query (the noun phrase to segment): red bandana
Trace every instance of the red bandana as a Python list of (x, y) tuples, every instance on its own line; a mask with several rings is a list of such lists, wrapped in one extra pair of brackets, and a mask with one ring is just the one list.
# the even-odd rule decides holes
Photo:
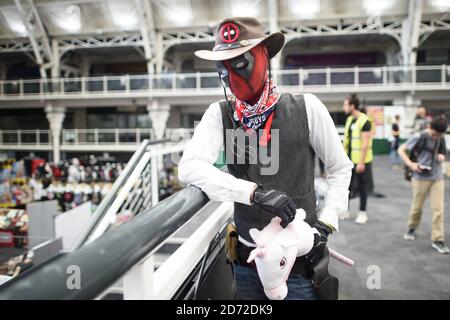
[(239, 100), (236, 96), (236, 103), (235, 107), (237, 116), (239, 120), (247, 130), (256, 130), (263, 126), (264, 126), (263, 133), (260, 139), (259, 144), (266, 147), (270, 138), (270, 133), (274, 112), (274, 107), (279, 98), (279, 95), (272, 80), (269, 81), (266, 81), (263, 91), (258, 101), (255, 105), (251, 105), (244, 101)]

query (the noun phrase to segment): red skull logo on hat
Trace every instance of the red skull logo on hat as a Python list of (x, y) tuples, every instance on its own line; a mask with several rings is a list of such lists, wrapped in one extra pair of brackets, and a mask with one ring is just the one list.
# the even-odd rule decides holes
[(220, 29), (220, 34), (221, 40), (225, 43), (230, 43), (234, 42), (238, 39), (239, 35), (239, 30), (236, 24), (232, 23), (225, 23)]

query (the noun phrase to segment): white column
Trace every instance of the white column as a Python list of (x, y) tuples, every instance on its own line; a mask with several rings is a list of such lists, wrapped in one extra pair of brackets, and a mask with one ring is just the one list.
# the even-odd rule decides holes
[(155, 43), (156, 50), (155, 54), (156, 60), (156, 73), (162, 73), (164, 61), (163, 39), (163, 37), (162, 32), (158, 31), (156, 34), (156, 45)]
[(51, 132), (52, 140), (53, 156), (53, 160), (55, 163), (60, 161), (60, 139), (63, 121), (65, 116), (65, 107), (55, 106), (50, 104), (46, 106), (45, 110)]
[(161, 139), (164, 138), (164, 132), (165, 132), (170, 111), (170, 105), (165, 103), (164, 104), (157, 100), (153, 100), (152, 102), (147, 105), (147, 110), (149, 114), (150, 119), (152, 123), (152, 127), (154, 130), (157, 139)]
[(81, 75), (83, 77), (88, 77), (89, 75), (91, 63), (90, 65), (90, 58), (86, 56), (82, 56), (80, 60), (82, 62), (80, 63)]
[(402, 23), (402, 41), (401, 46), (403, 65), (415, 65), (417, 57), (417, 50), (420, 34), (420, 27), (422, 15), (423, 7), (423, 0), (410, 0), (408, 4), (408, 14)]
[(407, 93), (404, 97), (404, 98), (397, 99), (393, 101), (393, 105), (396, 106), (404, 106), (405, 110), (404, 117), (401, 121), (403, 122), (407, 132), (409, 133), (412, 128), (414, 121), (416, 113), (416, 107), (420, 105), (421, 101), (420, 100), (416, 100), (413, 94), (409, 93)]
[[(164, 104), (157, 100), (153, 100), (147, 107), (149, 114), (150, 119), (152, 123), (152, 127), (155, 133), (156, 139), (163, 139), (166, 128), (170, 110), (170, 104)], [(152, 168), (152, 189), (153, 205), (159, 201), (157, 194), (159, 193), (159, 188), (158, 184), (159, 178), (159, 172), (163, 169), (164, 165), (163, 160), (163, 155), (154, 157), (151, 164)], [(154, 150), (158, 150), (161, 146), (160, 144), (155, 144), (150, 147)]]
[(60, 78), (60, 54), (58, 42), (56, 39), (53, 39), (52, 42), (52, 49), (53, 59), (53, 63), (51, 67), (51, 77), (54, 78)]
[[(270, 33), (272, 33), (280, 31), (278, 23), (278, 5), (276, 0), (268, 0), (269, 18), (269, 27)], [(271, 59), (271, 68), (275, 70), (279, 70), (281, 67), (281, 60), (282, 52), (280, 51), (275, 57)]]

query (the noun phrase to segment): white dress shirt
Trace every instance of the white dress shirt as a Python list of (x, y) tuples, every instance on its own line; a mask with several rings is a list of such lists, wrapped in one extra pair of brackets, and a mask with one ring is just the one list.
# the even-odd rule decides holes
[[(230, 174), (223, 171), (213, 165), (217, 160), (222, 150), (224, 151), (222, 115), (219, 103), (215, 102), (209, 106), (195, 130), (192, 139), (188, 144), (180, 161), (178, 169), (180, 179), (183, 183), (196, 185), (204, 191), (212, 200), (237, 202), (250, 205), (250, 197), (256, 183), (236, 178)], [(305, 103), (309, 129), (310, 144), (317, 155), (324, 162), (327, 173), (327, 180), (329, 187), (324, 208), (320, 216), (320, 220), (332, 226), (338, 231), (338, 212), (346, 211), (348, 206), (348, 190), (353, 164), (349, 159), (344, 150), (339, 136), (332, 119), (325, 105), (314, 94), (304, 94)]]

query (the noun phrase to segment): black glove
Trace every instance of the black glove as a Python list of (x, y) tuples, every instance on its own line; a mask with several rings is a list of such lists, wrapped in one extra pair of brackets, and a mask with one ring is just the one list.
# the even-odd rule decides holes
[(293, 221), (296, 213), (296, 206), (292, 199), (284, 193), (280, 191), (272, 190), (265, 191), (256, 189), (254, 193), (253, 204), (268, 212), (273, 214), (281, 218), (281, 226), (284, 228), (291, 222)]
[(314, 265), (323, 257), (328, 238), (328, 235), (332, 233), (332, 229), (322, 222), (318, 220), (314, 226), (318, 232), (314, 234), (314, 242), (313, 247), (310, 252), (305, 255), (302, 260), (306, 260)]

